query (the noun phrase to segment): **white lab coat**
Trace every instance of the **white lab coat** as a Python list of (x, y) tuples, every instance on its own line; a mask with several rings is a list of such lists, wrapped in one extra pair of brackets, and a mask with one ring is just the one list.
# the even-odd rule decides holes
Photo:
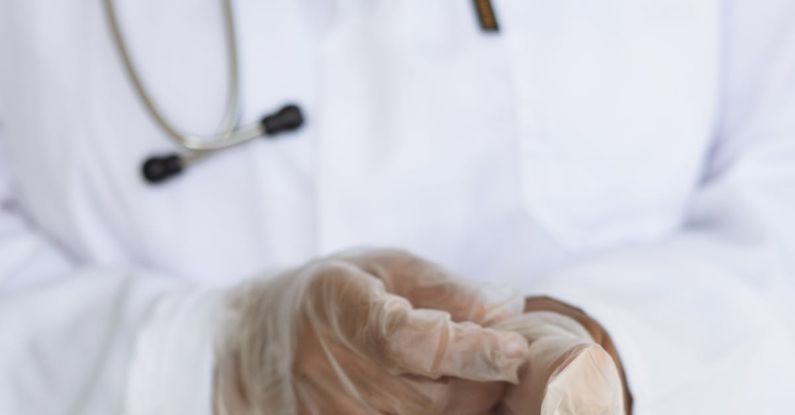
[[(160, 187), (145, 185), (138, 172), (143, 158), (176, 149), (146, 114), (123, 73), (98, 1), (0, 1), (0, 146), (0, 414), (208, 414), (218, 287), (347, 247), (365, 245), (406, 247), (470, 278), (510, 284), (528, 293), (547, 293), (584, 307), (611, 331), (626, 366), (638, 414), (778, 414), (790, 412), (795, 385), (795, 3), (791, 0), (495, 1), (501, 33), (480, 32), (471, 1), (243, 0), (235, 2), (241, 54), (243, 120), (250, 121), (286, 102), (300, 102), (308, 118), (304, 129), (274, 141), (261, 140), (218, 154)], [(190, 132), (212, 132), (220, 118), (226, 86), (222, 26), (217, 1), (118, 0), (120, 18), (142, 77), (169, 118)]]

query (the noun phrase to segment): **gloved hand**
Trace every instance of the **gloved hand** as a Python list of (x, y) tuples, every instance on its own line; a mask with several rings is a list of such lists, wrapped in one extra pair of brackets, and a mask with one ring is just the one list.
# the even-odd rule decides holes
[(235, 414), (431, 414), (484, 415), (500, 400), (508, 382), (518, 382), (518, 369), (527, 358), (527, 342), (520, 334), (483, 328), (521, 312), (522, 301), (492, 303), (482, 296), (483, 291), (453, 279), (435, 265), (401, 251), (380, 250), (339, 255), (319, 260), (271, 279), (244, 284), (231, 294), (229, 324), (218, 349), (216, 377), (216, 413), (220, 415)]
[(519, 384), (509, 388), (498, 410), (498, 415), (624, 415), (624, 393), (619, 372), (611, 355), (595, 342), (587, 330), (575, 320), (559, 313), (548, 311), (532, 311), (495, 325), (500, 329), (515, 331), (525, 336), (530, 344), (527, 365), (523, 370)]

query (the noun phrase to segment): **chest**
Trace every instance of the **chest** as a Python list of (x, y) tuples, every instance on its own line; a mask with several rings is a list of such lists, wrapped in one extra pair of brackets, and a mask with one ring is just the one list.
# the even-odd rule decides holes
[[(26, 8), (29, 52), (21, 54), (14, 94), (27, 98), (12, 110), (10, 148), (22, 200), (36, 222), (86, 260), (142, 262), (185, 274), (253, 271), (265, 264), (282, 264), (353, 244), (395, 244), (426, 251), (444, 261), (454, 261), (498, 231), (519, 242), (531, 228), (551, 235), (563, 251), (587, 250), (657, 235), (675, 227), (708, 149), (717, 93), (718, 11), (716, 2), (669, 0), (585, 2), (494, 1), (500, 33), (483, 33), (472, 3), (407, 1), (327, 2), (322, 12), (311, 2), (237, 2), (236, 9), (241, 65), (243, 120), (252, 120), (286, 102), (300, 102), (308, 116), (305, 129), (277, 142), (258, 141), (213, 156), (173, 182), (153, 189), (139, 178), (140, 163), (149, 155), (176, 150), (143, 110), (122, 71), (100, 8), (79, 1), (66, 14), (43, 8)], [(153, 97), (175, 123), (192, 132), (213, 132), (224, 109), (226, 66), (220, 9), (210, 1), (190, 3), (118, 2), (133, 56)], [(42, 25), (49, 27), (46, 38), (34, 35)]]

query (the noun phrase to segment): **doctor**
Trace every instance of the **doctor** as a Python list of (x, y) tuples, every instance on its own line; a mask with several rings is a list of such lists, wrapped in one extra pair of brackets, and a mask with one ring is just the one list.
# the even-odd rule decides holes
[[(624, 371), (636, 414), (773, 414), (791, 411), (795, 364), (795, 4), (788, 0), (557, 1), (240, 0), (233, 3), (240, 81), (241, 127), (291, 102), (299, 106), (304, 123), (280, 134), (200, 156), (179, 174), (153, 186), (141, 177), (141, 163), (155, 155), (186, 154), (147, 110), (126, 71), (102, 1), (0, 1), (0, 414), (221, 413), (224, 404), (241, 405), (252, 413), (312, 412), (319, 398), (342, 397), (334, 413), (425, 402), (387, 395), (383, 387), (361, 394), (369, 379), (395, 387), (391, 374), (453, 375), (484, 394), (512, 396), (526, 384), (516, 377), (518, 362), (530, 353), (517, 333), (455, 322), (469, 318), (487, 326), (516, 312), (497, 307), (451, 274), (515, 287), (527, 295), (548, 294), (587, 311), (591, 318), (562, 303), (535, 298), (526, 307), (578, 321), (606, 349)], [(115, 12), (131, 61), (157, 108), (179, 130), (204, 135), (219, 131), (232, 83), (225, 19), (217, 1), (117, 0)], [(470, 328), (475, 348), (453, 340), (449, 350), (409, 334), (425, 321), (439, 334)], [(419, 274), (454, 296), (429, 303), (426, 316), (408, 280), (428, 288)], [(391, 370), (382, 377), (341, 380), (349, 367)], [(375, 251), (328, 255), (361, 245), (398, 246), (413, 253)], [(364, 320), (339, 320), (349, 304), (367, 304)], [(422, 354), (423, 340), (439, 355), (430, 369)], [(469, 372), (453, 362), (455, 356), (484, 365)], [(402, 277), (394, 257), (420, 268)], [(487, 390), (493, 381), (512, 381), (517, 389)], [(392, 349), (383, 345), (397, 338), (416, 347)], [(434, 383), (426, 387), (450, 397), (449, 384)], [(386, 332), (359, 332), (388, 321)], [(330, 275), (351, 285), (327, 286)], [(314, 368), (301, 352), (324, 362)], [(260, 398), (281, 407), (257, 407)], [(423, 386), (400, 383), (412, 392)]]

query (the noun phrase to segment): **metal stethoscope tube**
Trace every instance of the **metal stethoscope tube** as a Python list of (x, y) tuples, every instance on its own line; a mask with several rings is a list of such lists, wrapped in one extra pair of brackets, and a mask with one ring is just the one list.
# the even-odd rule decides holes
[(126, 75), (149, 115), (173, 142), (189, 151), (186, 155), (170, 155), (150, 158), (144, 163), (143, 170), (144, 176), (150, 183), (157, 183), (177, 174), (191, 164), (216, 151), (244, 143), (265, 135), (273, 135), (280, 132), (294, 130), (302, 125), (303, 119), (300, 108), (295, 105), (288, 105), (275, 113), (262, 118), (259, 122), (239, 127), (240, 113), (240, 92), (238, 51), (234, 17), (231, 0), (221, 0), (227, 61), (228, 85), (224, 114), (218, 133), (205, 136), (190, 134), (179, 130), (163, 113), (147, 90), (131, 57), (118, 20), (114, 0), (103, 0), (106, 15), (110, 28), (114, 45), (120, 56)]

